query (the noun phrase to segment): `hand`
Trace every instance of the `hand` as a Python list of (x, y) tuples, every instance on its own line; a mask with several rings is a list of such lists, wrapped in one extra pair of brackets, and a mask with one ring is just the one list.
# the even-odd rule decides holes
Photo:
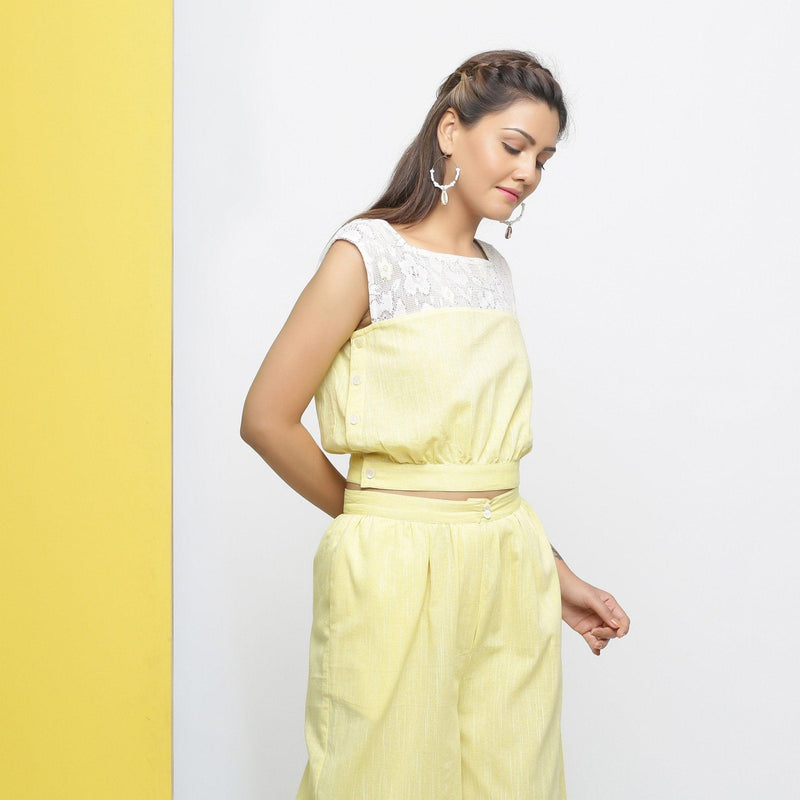
[(599, 656), (612, 638), (620, 638), (629, 632), (630, 621), (627, 615), (610, 593), (593, 586), (577, 577), (561, 562), (558, 561), (562, 603), (562, 619), (583, 637), (594, 654)]

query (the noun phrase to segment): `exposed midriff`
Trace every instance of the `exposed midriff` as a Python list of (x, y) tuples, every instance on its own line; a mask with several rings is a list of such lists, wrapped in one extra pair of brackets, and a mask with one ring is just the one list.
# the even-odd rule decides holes
[(346, 484), (347, 489), (366, 491), (380, 491), (398, 494), (411, 495), (438, 499), (459, 500), (463, 500), (473, 498), (481, 498), (490, 499), (506, 492), (511, 489), (489, 490), (461, 491), (430, 491), (389, 489), (370, 487), (361, 487), (359, 484), (347, 481)]

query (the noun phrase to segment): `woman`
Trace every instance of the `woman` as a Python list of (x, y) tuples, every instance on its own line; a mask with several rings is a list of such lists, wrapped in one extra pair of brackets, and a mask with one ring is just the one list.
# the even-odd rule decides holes
[[(554, 800), (565, 797), (561, 741), (561, 618), (581, 635), (595, 654), (628, 631), (629, 619), (612, 596), (578, 578), (550, 545), (539, 518), (518, 492), (520, 458), (531, 450), (531, 377), (507, 263), (496, 248), (473, 237), (482, 218), (504, 221), (508, 238), (566, 126), (567, 113), (559, 83), (529, 52), (506, 50), (479, 53), (445, 79), (417, 137), (403, 154), (384, 193), (370, 209), (341, 226), (325, 246), (317, 268), (265, 358), (245, 401), (241, 435), (292, 488), (333, 517), (313, 557), (314, 595), (305, 730), (309, 757), (296, 798), (402, 800)], [(314, 396), (325, 451), (352, 454), (346, 479), (334, 468), (299, 420)]]

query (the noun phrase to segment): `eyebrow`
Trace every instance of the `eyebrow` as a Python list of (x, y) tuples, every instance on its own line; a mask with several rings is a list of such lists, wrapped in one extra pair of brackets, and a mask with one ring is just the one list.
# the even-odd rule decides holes
[[(521, 129), (513, 127), (503, 128), (505, 130), (512, 130), (518, 132), (524, 136), (532, 145), (536, 146), (536, 142), (534, 138), (529, 135), (528, 133)], [(547, 151), (556, 152), (556, 147), (545, 147), (542, 152)]]

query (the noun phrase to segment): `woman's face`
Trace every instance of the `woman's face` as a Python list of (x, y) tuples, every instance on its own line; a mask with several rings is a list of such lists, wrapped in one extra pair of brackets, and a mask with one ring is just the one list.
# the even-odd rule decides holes
[(543, 165), (554, 155), (559, 126), (558, 114), (545, 103), (531, 99), (522, 99), (502, 111), (486, 115), (471, 129), (464, 128), (451, 110), (445, 112), (439, 126), (439, 142), (443, 151), (452, 153), (452, 157), (446, 160), (447, 170), (445, 182), (453, 181), (456, 166), (461, 168), (458, 182), (450, 192), (453, 200), (457, 194), (469, 213), (481, 218), (504, 220), (510, 217), (514, 211), (537, 187), (542, 177)]

